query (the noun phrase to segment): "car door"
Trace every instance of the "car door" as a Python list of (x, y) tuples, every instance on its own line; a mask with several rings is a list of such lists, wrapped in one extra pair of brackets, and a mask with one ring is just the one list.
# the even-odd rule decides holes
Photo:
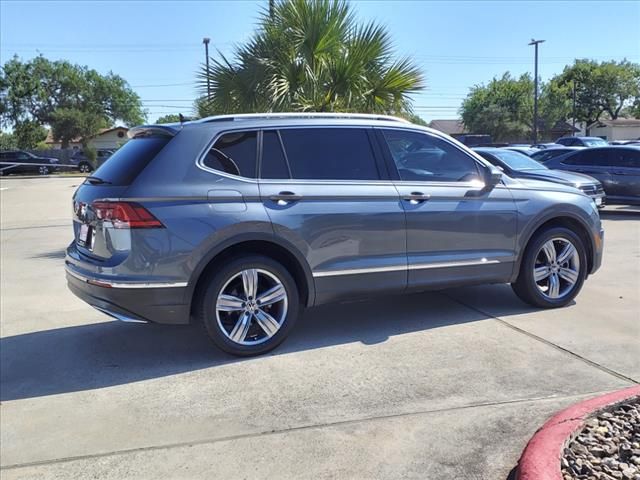
[(387, 160), (397, 176), (396, 184), (405, 213), (407, 226), (408, 288), (488, 282), (507, 282), (512, 274), (516, 240), (516, 208), (510, 191), (501, 184), (489, 191), (483, 193), (484, 167), (477, 159), (457, 145), (443, 138), (426, 132), (401, 129), (381, 129), (378, 138), (383, 144)]
[(370, 294), (380, 291), (405, 290), (407, 279), (404, 213), (397, 192), (387, 173), (370, 128), (344, 127), (307, 127), (285, 128), (263, 131), (259, 182), (261, 198), (272, 222), (275, 234), (295, 246), (306, 257), (314, 277), (317, 303)]
[(640, 149), (624, 148), (611, 148), (608, 155), (609, 165), (609, 172), (611, 179), (610, 195), (635, 202), (640, 200)]

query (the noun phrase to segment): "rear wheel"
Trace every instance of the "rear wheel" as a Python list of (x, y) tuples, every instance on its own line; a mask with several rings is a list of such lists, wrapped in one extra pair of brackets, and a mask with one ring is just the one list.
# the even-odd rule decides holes
[(585, 248), (579, 236), (569, 229), (560, 227), (545, 230), (532, 239), (527, 247), (521, 264), (518, 278), (512, 285), (514, 291), (522, 300), (536, 307), (551, 308), (564, 306), (574, 299), (582, 287), (586, 276), (587, 262)]
[(299, 312), (299, 297), (295, 282), (287, 270), (280, 264), (267, 257), (259, 256), (248, 256), (235, 259), (206, 279), (206, 286), (199, 299), (198, 317), (212, 341), (221, 349), (234, 355), (245, 356), (257, 355), (270, 351), (284, 340), (295, 323)]
[(48, 175), (50, 171), (49, 167), (42, 165), (43, 166), (39, 166), (38, 171), (39, 174), (42, 175)]
[(92, 168), (90, 164), (86, 163), (81, 163), (79, 166), (79, 171), (83, 173), (88, 173), (92, 171)]

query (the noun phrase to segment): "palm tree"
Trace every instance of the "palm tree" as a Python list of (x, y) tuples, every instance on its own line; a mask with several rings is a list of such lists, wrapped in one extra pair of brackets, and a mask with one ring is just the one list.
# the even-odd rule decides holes
[[(423, 77), (419, 69), (407, 58), (393, 59), (390, 36), (386, 29), (374, 23), (358, 24), (351, 8), (344, 0), (282, 0), (270, 5), (270, 9), (261, 13), (257, 31), (247, 43), (236, 47), (232, 60), (219, 53), (220, 59), (213, 59), (210, 68), (203, 65), (198, 75), (202, 96), (197, 105), (200, 114), (278, 111), (325, 111), (383, 113), (409, 116), (412, 112), (410, 95), (424, 88)], [(211, 85), (211, 97), (206, 96), (207, 78)]]

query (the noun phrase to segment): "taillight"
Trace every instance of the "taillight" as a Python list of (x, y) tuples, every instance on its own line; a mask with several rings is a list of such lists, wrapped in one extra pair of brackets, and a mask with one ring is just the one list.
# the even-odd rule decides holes
[(130, 228), (163, 228), (162, 223), (156, 218), (145, 208), (137, 203), (127, 202), (97, 201), (91, 205), (96, 216), (99, 220), (111, 222), (115, 228), (125, 229)]

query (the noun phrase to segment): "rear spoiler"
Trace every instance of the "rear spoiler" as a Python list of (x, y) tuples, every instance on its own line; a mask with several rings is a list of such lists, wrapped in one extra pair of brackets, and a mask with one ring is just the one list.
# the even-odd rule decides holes
[(172, 137), (176, 135), (182, 128), (182, 124), (178, 123), (174, 123), (170, 124), (148, 125), (143, 125), (132, 128), (128, 131), (128, 137), (132, 139), (147, 136), (158, 135)]

